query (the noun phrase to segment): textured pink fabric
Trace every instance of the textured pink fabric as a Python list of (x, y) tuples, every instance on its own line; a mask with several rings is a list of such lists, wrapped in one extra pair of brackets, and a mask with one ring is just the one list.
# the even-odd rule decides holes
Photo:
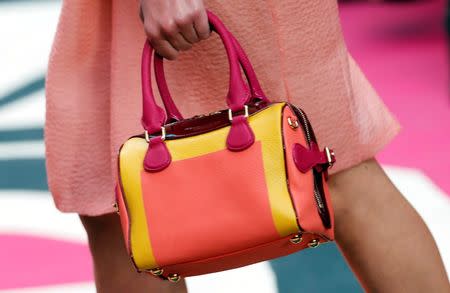
[[(91, 215), (98, 215), (113, 211), (115, 174), (119, 147), (131, 135), (142, 132), (140, 124), (141, 108), (140, 63), (142, 46), (145, 37), (138, 15), (138, 0), (91, 1), (87, 0), (65, 0), (50, 60), (47, 84), (47, 103), (46, 142), (49, 185), (58, 208), (63, 211)], [(282, 0), (206, 0), (207, 7), (217, 14), (237, 38), (251, 60), (266, 95), (273, 100), (289, 100), (304, 109), (312, 122), (322, 147), (327, 145), (335, 149), (337, 160), (333, 172), (352, 166), (372, 156), (394, 137), (399, 127), (348, 53), (342, 37), (336, 2), (332, 1)], [(223, 46), (216, 34), (210, 39), (196, 46), (190, 51), (181, 55), (178, 61), (165, 64), (167, 78), (171, 93), (182, 113), (186, 116), (224, 108), (228, 84), (228, 63)]]

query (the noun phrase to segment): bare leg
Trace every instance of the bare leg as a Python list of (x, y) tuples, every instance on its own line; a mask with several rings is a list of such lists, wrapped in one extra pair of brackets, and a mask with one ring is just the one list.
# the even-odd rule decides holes
[(89, 244), (94, 263), (96, 288), (98, 293), (119, 293), (128, 292), (137, 293), (141, 292), (152, 293), (182, 293), (187, 292), (185, 283), (181, 281), (177, 284), (162, 281), (152, 277), (144, 273), (137, 273), (130, 260), (125, 248), (118, 217), (115, 213), (100, 217), (81, 217), (82, 222), (88, 234)]
[(423, 221), (392, 183), (376, 161), (372, 159), (346, 171), (340, 172), (330, 177), (330, 190), (335, 211), (336, 231), (336, 241), (359, 280), (368, 292), (409, 292), (450, 292), (449, 280), (444, 268), (441, 258), (433, 238)]

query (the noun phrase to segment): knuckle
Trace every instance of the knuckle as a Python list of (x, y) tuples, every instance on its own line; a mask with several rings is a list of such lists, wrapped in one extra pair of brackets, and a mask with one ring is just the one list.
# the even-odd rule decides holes
[(174, 35), (178, 32), (177, 28), (177, 24), (172, 20), (166, 20), (166, 21), (160, 24), (160, 28), (161, 32), (167, 35)]
[(197, 18), (201, 16), (203, 12), (203, 10), (198, 7), (195, 8), (191, 11), (189, 15), (191, 19), (193, 19)]
[(148, 38), (151, 39), (159, 39), (161, 38), (161, 34), (160, 30), (156, 29), (154, 25), (145, 24), (144, 27), (145, 32)]
[(175, 23), (179, 26), (185, 26), (191, 23), (192, 21), (189, 15), (183, 15), (185, 16), (176, 17), (175, 19)]

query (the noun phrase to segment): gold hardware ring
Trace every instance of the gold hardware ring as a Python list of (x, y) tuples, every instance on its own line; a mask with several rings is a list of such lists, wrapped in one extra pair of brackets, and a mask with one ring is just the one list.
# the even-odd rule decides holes
[[(165, 127), (161, 127), (161, 139), (164, 141), (166, 138), (166, 131)], [(150, 136), (147, 130), (145, 130), (145, 138), (148, 143), (150, 140)]]
[[(244, 117), (247, 118), (249, 117), (249, 109), (248, 105), (244, 105)], [(233, 117), (233, 113), (231, 109), (228, 109), (228, 115), (229, 121), (232, 121)]]
[(332, 156), (334, 156), (334, 151), (332, 151), (327, 147), (325, 147), (325, 151), (327, 159), (329, 166), (330, 169), (333, 165), (334, 164), (332, 160)]
[(287, 119), (288, 123), (291, 128), (295, 130), (296, 129), (299, 127), (299, 124), (298, 120), (294, 119), (293, 119), (289, 116)]

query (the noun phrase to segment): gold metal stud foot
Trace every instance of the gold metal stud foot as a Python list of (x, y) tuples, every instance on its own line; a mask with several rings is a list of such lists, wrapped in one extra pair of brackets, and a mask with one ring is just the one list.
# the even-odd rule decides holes
[(295, 130), (299, 127), (299, 123), (297, 119), (293, 118), (290, 117), (290, 115), (287, 119), (288, 123), (291, 128)]
[(301, 234), (297, 234), (293, 236), (290, 240), (290, 242), (294, 244), (298, 244), (302, 242), (303, 238), (302, 240), (302, 236)]
[(175, 283), (179, 281), (180, 281), (181, 277), (177, 274), (171, 274), (168, 276), (168, 280), (171, 282)]
[(148, 271), (155, 276), (161, 276), (163, 273), (163, 269), (158, 268), (154, 268), (156, 269), (152, 269)]
[(310, 248), (314, 248), (318, 247), (320, 243), (318, 239), (312, 239), (308, 244), (308, 245)]

